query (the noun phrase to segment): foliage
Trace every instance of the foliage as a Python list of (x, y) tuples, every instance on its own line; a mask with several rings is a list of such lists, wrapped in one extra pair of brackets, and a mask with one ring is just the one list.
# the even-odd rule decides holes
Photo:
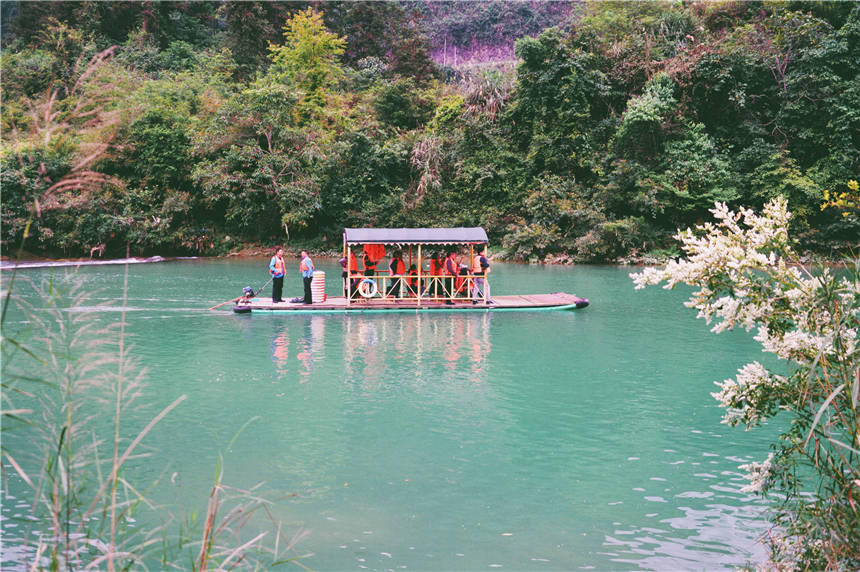
[[(498, 0), (481, 0), (464, 3), (422, 1), (414, 2), (418, 10), (425, 15), (425, 26), (437, 60), (452, 66), (474, 63), (486, 64), (498, 60), (512, 60), (514, 42), (522, 37), (538, 35), (544, 29), (562, 24), (567, 19), (572, 7), (571, 3), (562, 1), (536, 1), (506, 2)], [(458, 58), (455, 63), (455, 52)]]
[(493, 121), (501, 111), (511, 96), (513, 85), (510, 77), (495, 70), (481, 70), (478, 74), (467, 77), (467, 90), (466, 95), (467, 109), (470, 114), (485, 115)]
[(788, 363), (788, 373), (770, 370), (756, 361), (739, 369), (736, 378), (717, 383), (721, 390), (712, 394), (726, 410), (723, 423), (753, 427), (785, 410), (792, 420), (765, 461), (746, 465), (751, 483), (743, 490), (770, 493), (780, 504), (770, 538), (773, 562), (803, 569), (853, 569), (860, 565), (856, 548), (860, 540), (860, 511), (853, 499), (860, 484), (860, 356), (857, 339), (860, 322), (860, 261), (851, 259), (845, 272), (834, 272), (825, 267), (813, 272), (799, 265), (788, 234), (789, 213), (786, 200), (780, 197), (767, 203), (761, 216), (746, 208), (734, 213), (721, 202), (711, 211), (717, 220), (676, 234), (687, 257), (671, 262), (663, 269), (650, 268), (632, 276), (638, 288), (663, 282), (668, 289), (682, 282), (699, 288), (685, 305), (697, 309), (701, 318), (720, 321), (711, 330), (718, 333), (740, 325), (747, 330), (756, 329), (762, 348)]
[(669, 115), (674, 109), (677, 103), (674, 97), (674, 82), (665, 74), (658, 74), (646, 85), (644, 95), (629, 100), (627, 106), (615, 135), (614, 145), (617, 150), (629, 153), (632, 159), (654, 157), (661, 151), (664, 137), (664, 124), (668, 123)]
[(68, 238), (61, 222), (63, 212), (72, 209), (85, 208), (107, 188), (123, 184), (99, 168), (99, 162), (108, 154), (113, 140), (124, 121), (120, 107), (121, 91), (129, 86), (110, 62), (114, 50), (110, 48), (96, 54), (86, 63), (81, 53), (66, 80), (51, 83), (46, 91), (25, 99), (28, 113), (7, 118), (12, 137), (3, 143), (2, 154), (4, 184), (4, 203), (11, 198), (13, 203), (3, 209), (3, 219), (10, 224), (4, 231), (6, 241), (22, 241), (24, 228), (35, 222), (34, 233), (43, 245), (59, 245)]
[(227, 0), (219, 7), (219, 15), (226, 24), (223, 44), (234, 56), (237, 68), (237, 76), (243, 81), (253, 80), (258, 71), (264, 71), (269, 63), (269, 47), (282, 39), (283, 25), (294, 13), (304, 8), (304, 2), (249, 2), (242, 0)]
[[(482, 225), (518, 259), (544, 256), (605, 261), (670, 248), (673, 229), (702, 220), (713, 201), (759, 208), (776, 196), (785, 196), (793, 213), (792, 230), (804, 249), (836, 255), (857, 247), (858, 220), (830, 204), (860, 172), (860, 7), (850, 3), (497, 2), (433, 3), (409, 0), (400, 2), (59, 2), (29, 2), (5, 10), (2, 67), (3, 241), (13, 245), (30, 221), (34, 248), (44, 253), (85, 254), (102, 243), (109, 252), (216, 252), (223, 236), (259, 241), (336, 235), (342, 225)], [(541, 200), (557, 209), (556, 217), (547, 217)], [(573, 217), (567, 210), (569, 196), (576, 197)], [(459, 57), (457, 69), (450, 67), (455, 47)], [(447, 66), (444, 81), (434, 60)]]
[(380, 121), (393, 127), (410, 130), (424, 125), (432, 116), (434, 112), (434, 101), (418, 90), (413, 79), (399, 79), (393, 82), (383, 84), (374, 103), (374, 109)]
[(599, 99), (604, 89), (603, 76), (595, 67), (596, 61), (590, 54), (568, 48), (559, 29), (549, 29), (536, 38), (523, 38), (516, 43), (516, 52), (523, 62), (518, 66), (516, 91), (508, 112), (508, 119), (513, 125), (513, 141), (532, 163), (534, 174), (576, 172), (587, 163), (591, 151), (590, 130), (595, 101)]
[(48, 88), (49, 84), (55, 74), (54, 67), (56, 61), (53, 55), (45, 50), (26, 49), (16, 52), (4, 51), (0, 56), (0, 72), (4, 78), (0, 90), (5, 101), (14, 100), (23, 97), (31, 97)]
[(399, 140), (390, 141), (375, 137), (364, 131), (359, 130), (350, 134), (346, 144), (328, 158), (324, 166), (321, 194), (322, 203), (321, 216), (321, 226), (339, 232), (344, 227), (383, 226), (396, 219), (402, 207), (401, 195), (409, 183), (408, 148)]
[(322, 14), (309, 8), (292, 17), (284, 27), (284, 46), (269, 46), (273, 63), (272, 72), (280, 80), (294, 84), (305, 93), (306, 100), (311, 108), (326, 104), (325, 93), (341, 76), (343, 72), (336, 59), (344, 52), (346, 40), (326, 30), (323, 20)]
[(821, 204), (821, 209), (830, 208), (835, 208), (839, 210), (844, 218), (854, 217), (855, 219), (860, 218), (860, 185), (857, 181), (852, 179), (847, 182), (846, 186), (848, 190), (844, 192), (835, 193), (832, 197), (828, 191), (825, 191), (824, 196), (825, 202)]

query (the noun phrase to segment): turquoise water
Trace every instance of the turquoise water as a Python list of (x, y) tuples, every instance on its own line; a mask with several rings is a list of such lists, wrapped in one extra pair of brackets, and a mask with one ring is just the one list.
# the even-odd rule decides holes
[[(129, 286), (125, 310), (135, 350), (147, 367), (146, 410), (128, 420), (130, 433), (183, 393), (189, 398), (156, 427), (146, 441), (158, 454), (135, 475), (144, 482), (169, 474), (151, 494), (165, 504), (204, 507), (219, 455), (223, 455), (225, 482), (238, 487), (261, 485), (262, 494), (297, 493), (272, 509), (288, 533), (307, 531), (298, 547), (308, 567), (319, 570), (402, 569), (439, 570), (703, 569), (726, 568), (763, 560), (764, 505), (755, 497), (738, 491), (745, 482), (737, 465), (766, 457), (772, 429), (748, 432), (720, 424), (721, 411), (712, 397), (713, 381), (732, 377), (740, 366), (762, 356), (758, 345), (744, 331), (715, 335), (682, 304), (687, 292), (653, 288), (635, 292), (626, 267), (493, 265), (493, 294), (566, 291), (591, 299), (591, 307), (569, 312), (363, 315), (233, 315), (228, 305), (214, 312), (205, 309), (266, 281), (265, 259), (175, 262), (128, 266)], [(124, 266), (79, 268), (96, 301), (121, 298)], [(339, 270), (332, 261), (317, 261), (326, 272), (328, 293), (339, 290)], [(301, 283), (295, 271), (286, 278), (285, 297), (300, 295)], [(31, 269), (21, 273), (34, 279), (68, 270)], [(118, 318), (119, 303), (112, 311), (96, 310), (105, 322)], [(5, 534), (11, 510), (9, 501), (3, 503)], [(228, 449), (232, 437), (251, 418), (251, 422)]]

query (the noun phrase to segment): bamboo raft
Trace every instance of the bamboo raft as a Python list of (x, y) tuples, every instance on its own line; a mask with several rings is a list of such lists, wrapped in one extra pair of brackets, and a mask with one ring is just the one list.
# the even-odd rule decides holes
[[(505, 295), (489, 297), (489, 268), (484, 260), (478, 269), (479, 255), (489, 242), (485, 230), (479, 227), (459, 228), (400, 228), (394, 229), (344, 228), (344, 257), (340, 260), (344, 276), (339, 289), (349, 286), (349, 297), (339, 296), (325, 297), (325, 272), (314, 272), (311, 290), (319, 289), (312, 297), (316, 302), (312, 304), (286, 301), (272, 302), (270, 298), (262, 298), (249, 287), (244, 288), (246, 295), (234, 300), (234, 313), (268, 312), (287, 313), (303, 313), (476, 312), (569, 310), (587, 307), (589, 300), (566, 293)], [(446, 266), (447, 273), (442, 273), (438, 267), (434, 273), (432, 259), (429, 272), (423, 269), (423, 261), (429, 249), (436, 252), (440, 267), (439, 250), (453, 248), (449, 252), (452, 257), (456, 255), (457, 249), (468, 250), (468, 264), (460, 266), (459, 275)], [(385, 256), (385, 246), (396, 248), (395, 254), (400, 258), (408, 248), (408, 260), (413, 274), (404, 274), (404, 259), (393, 257), (388, 271), (376, 269), (380, 258)], [(358, 269), (354, 248), (364, 249), (365, 267), (363, 271)], [(478, 292), (482, 298), (473, 304), (471, 297), (472, 292)], [(400, 269), (395, 272), (396, 260), (400, 260)], [(405, 297), (392, 295), (395, 290)]]
[(421, 305), (417, 305), (415, 300), (379, 299), (368, 299), (348, 304), (345, 297), (329, 297), (325, 301), (308, 305), (284, 301), (277, 304), (266, 298), (254, 298), (236, 303), (232, 310), (237, 313), (263, 312), (282, 313), (347, 313), (430, 312), (473, 312), (522, 311), (570, 310), (583, 308), (589, 305), (589, 301), (564, 292), (558, 292), (549, 294), (533, 294), (493, 296), (493, 304), (478, 303), (474, 305), (469, 301), (465, 300), (447, 304), (441, 301), (422, 300)]

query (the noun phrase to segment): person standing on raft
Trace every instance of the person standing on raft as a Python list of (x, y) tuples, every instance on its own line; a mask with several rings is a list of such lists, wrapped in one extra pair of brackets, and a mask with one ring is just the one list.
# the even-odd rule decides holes
[(444, 303), (450, 305), (455, 303), (451, 300), (458, 294), (458, 286), (457, 282), (459, 274), (459, 264), (457, 260), (457, 255), (456, 251), (450, 251), (447, 258), (445, 259), (443, 271), (447, 277), (446, 282), (449, 280), (450, 286), (447, 292), (447, 298)]
[(402, 282), (402, 276), (406, 274), (406, 269), (405, 264), (402, 258), (402, 251), (398, 250), (394, 253), (389, 264), (390, 277), (391, 277), (387, 295), (399, 298)]
[(300, 269), (302, 277), (304, 289), (304, 297), (303, 304), (312, 304), (312, 296), (311, 287), (314, 271), (314, 265), (306, 250), (302, 250), (300, 256), (301, 256)]
[(481, 300), (485, 300), (487, 304), (494, 304), (490, 298), (490, 285), (486, 278), (490, 271), (490, 265), (487, 256), (487, 249), (485, 245), (481, 250), (479, 255), (473, 259), (473, 265), (471, 271), (474, 276), (472, 294), (472, 304), (475, 305)]
[(373, 257), (370, 251), (368, 246), (365, 246), (364, 251), (363, 261), (364, 265), (364, 275), (368, 277), (374, 277), (377, 273), (377, 262)]
[(286, 266), (283, 257), (284, 252), (283, 248), (278, 247), (269, 264), (269, 270), (272, 277), (272, 299), (273, 303), (282, 302), (283, 285), (284, 277), (286, 273)]

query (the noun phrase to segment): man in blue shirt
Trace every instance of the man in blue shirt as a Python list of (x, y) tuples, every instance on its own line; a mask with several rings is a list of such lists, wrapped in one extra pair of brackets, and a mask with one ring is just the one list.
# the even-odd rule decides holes
[(301, 261), (300, 266), (304, 287), (304, 304), (312, 304), (311, 282), (312, 282), (314, 271), (314, 265), (306, 250), (301, 250)]
[(473, 281), (472, 302), (473, 306), (480, 301), (485, 300), (487, 304), (494, 304), (490, 298), (490, 285), (487, 279), (487, 275), (490, 271), (490, 265), (487, 256), (486, 245), (481, 250), (479, 256), (474, 258), (471, 271), (474, 277)]
[(279, 247), (269, 263), (269, 270), (273, 277), (272, 301), (275, 303), (282, 302), (283, 282), (286, 271), (286, 266), (283, 258), (284, 250)]

